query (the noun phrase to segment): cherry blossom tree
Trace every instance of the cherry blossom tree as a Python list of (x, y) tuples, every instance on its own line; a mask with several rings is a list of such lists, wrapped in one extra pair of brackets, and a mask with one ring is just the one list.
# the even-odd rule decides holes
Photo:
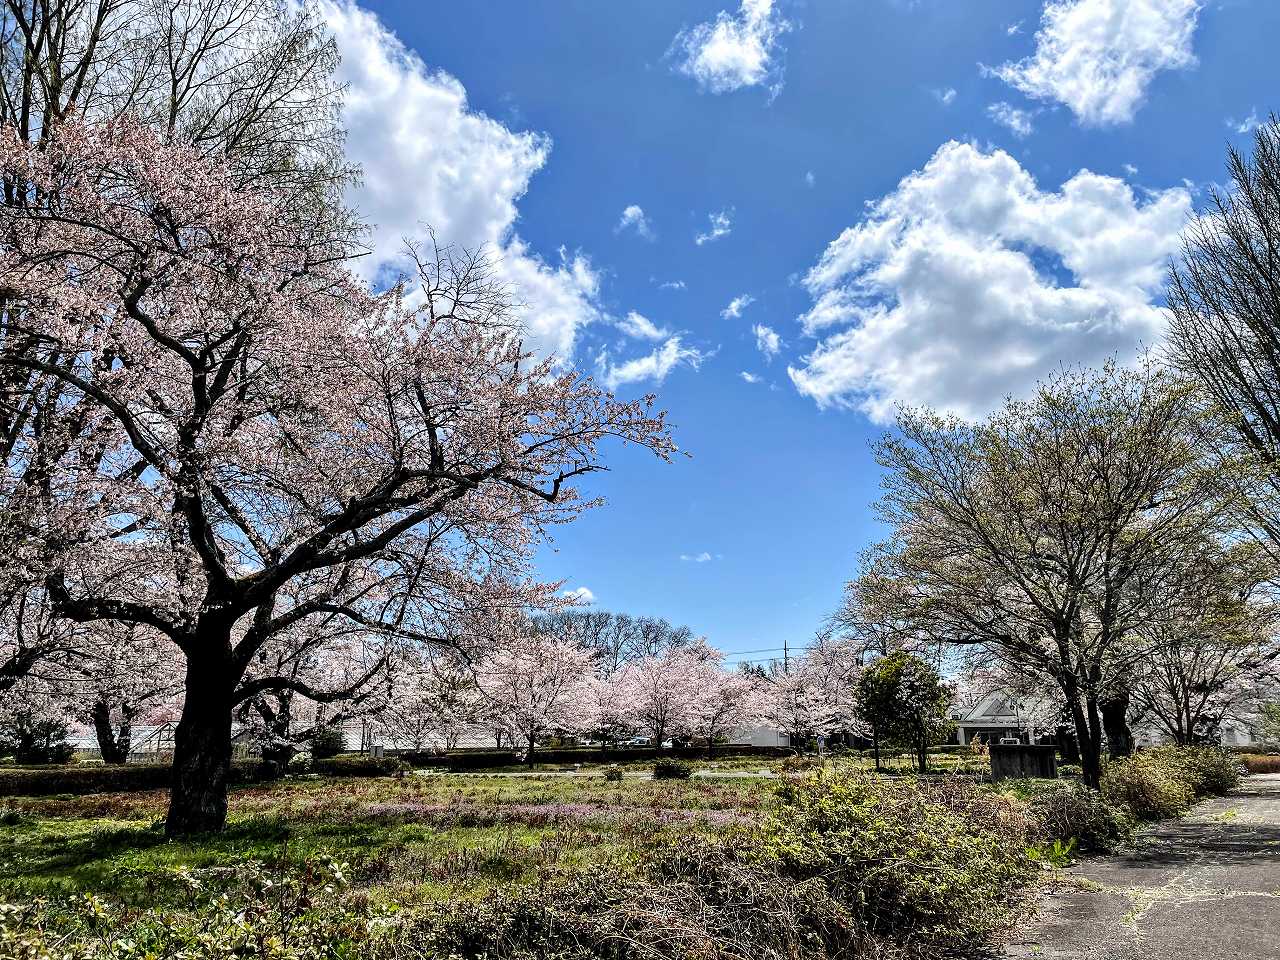
[(715, 741), (752, 723), (759, 711), (759, 679), (753, 675), (739, 671), (726, 671), (721, 657), (717, 655), (704, 661), (696, 667), (699, 677), (694, 684), (695, 696), (689, 710), (686, 728), (689, 734), (707, 745), (708, 757), (712, 755)]
[(573, 642), (561, 640), (532, 629), (513, 639), (505, 649), (500, 649), (476, 667), (476, 682), (483, 699), (482, 709), (494, 724), (514, 742), (525, 745), (527, 764), (534, 764), (537, 737), (556, 732), (582, 732), (591, 730), (598, 722), (597, 708), (599, 700), (593, 655)]
[[(317, 241), (288, 194), (242, 187), (223, 165), (135, 123), (66, 123), (39, 149), (0, 131), (0, 175), (23, 189), (1, 208), (0, 285), (7, 291), (9, 332), (30, 342), (4, 362), (56, 382), (72, 415), (60, 419), (57, 462), (18, 463), (44, 477), (21, 505), (22, 535), (39, 556), (52, 612), (65, 620), (138, 625), (167, 636), (185, 658), (185, 700), (175, 739), (175, 773), (166, 830), (173, 836), (223, 826), (233, 718), (236, 706), (268, 692), (290, 690), (318, 703), (347, 700), (378, 679), (397, 645), (492, 646), (508, 613), (550, 604), (557, 585), (535, 583), (528, 573), (532, 551), (546, 530), (595, 504), (575, 496), (573, 479), (602, 468), (597, 446), (608, 437), (641, 444), (667, 459), (674, 448), (650, 401), (621, 403), (554, 359), (537, 360), (523, 349), (520, 321), (480, 255), (436, 247), (420, 257), (413, 297), (402, 284), (375, 295), (344, 268), (345, 246)], [(259, 655), (276, 643), (319, 650), (360, 648), (369, 668), (335, 686), (320, 687), (289, 672), (266, 671)], [(28, 202), (56, 194), (57, 205)]]
[(694, 714), (700, 699), (707, 691), (712, 672), (718, 669), (718, 654), (703, 641), (690, 646), (675, 647), (652, 656), (647, 656), (627, 665), (616, 678), (632, 724), (650, 735), (655, 748), (660, 749), (669, 735), (688, 735), (694, 724)]
[(378, 727), (394, 746), (420, 751), (433, 745), (454, 750), (465, 733), (476, 728), (486, 717), (483, 698), (471, 666), (446, 652), (416, 652), (396, 665), (392, 677), (390, 692), (386, 704), (377, 714)]
[(841, 713), (841, 701), (831, 686), (831, 675), (819, 659), (803, 657), (786, 664), (773, 661), (762, 673), (759, 700), (759, 715), (763, 721), (788, 735), (792, 748), (800, 748), (813, 741), (818, 741), (841, 728), (848, 721)]
[(98, 742), (101, 758), (106, 764), (125, 764), (130, 754), (134, 724), (165, 720), (180, 714), (183, 678), (180, 655), (167, 638), (153, 630), (133, 624), (119, 625), (104, 623), (86, 631), (76, 657), (71, 661), (72, 671), (63, 675), (58, 683), (77, 718), (90, 725)]
[[(0, 129), (29, 150), (58, 149), (60, 127), (70, 122), (122, 120), (145, 125), (155, 137), (226, 165), (223, 174), (239, 187), (266, 187), (290, 199), (276, 210), (292, 217), (317, 248), (356, 239), (356, 221), (342, 205), (342, 192), (353, 171), (343, 158), (336, 45), (313, 6), (281, 0), (8, 0), (0, 5)], [(0, 518), (41, 508), (29, 502), (67, 457), (83, 457), (86, 449), (70, 450), (89, 408), (74, 386), (39, 366), (50, 359), (47, 343), (31, 335), (25, 312), (12, 301), (14, 292), (0, 286), (0, 446), (9, 469), (0, 483)], [(78, 632), (72, 623), (52, 615), (52, 605), (44, 594), (44, 564), (39, 545), (22, 526), (0, 521), (0, 691), (7, 688), (46, 659), (55, 671), (66, 671)], [(4, 203), (32, 206), (57, 205), (58, 192), (32, 188), (20, 171), (9, 169), (3, 183)]]

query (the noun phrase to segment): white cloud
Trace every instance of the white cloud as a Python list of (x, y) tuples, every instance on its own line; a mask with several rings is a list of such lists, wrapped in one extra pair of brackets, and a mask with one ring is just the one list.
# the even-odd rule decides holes
[(659, 284), (659, 289), (682, 290), (686, 289), (687, 285), (685, 281), (681, 280), (675, 280), (673, 281), (665, 281)]
[(741, 371), (739, 375), (747, 384), (756, 384), (760, 383), (762, 378), (747, 371)]
[(1143, 101), (1149, 85), (1158, 71), (1189, 68), (1197, 64), (1191, 45), (1202, 0), (1049, 0), (1044, 8), (1033, 55), (1014, 63), (1007, 63), (990, 71), (1030, 97), (1064, 103), (1084, 124), (1100, 126), (1130, 122)]
[(804, 179), (807, 186), (811, 187), (815, 186), (816, 180), (815, 174), (811, 171), (806, 171)]
[(949, 87), (945, 89), (936, 89), (932, 91), (933, 96), (944, 106), (950, 106), (954, 101), (957, 95), (957, 91), (953, 88)]
[(1020, 20), (1007, 26), (1005, 30), (1007, 36), (1014, 36), (1021, 32), (1024, 21)]
[(1002, 101), (988, 106), (987, 111), (988, 116), (995, 122), (1007, 127), (1016, 137), (1023, 138), (1033, 132), (1032, 115), (1029, 111), (1016, 108), (1006, 102)]
[(721, 312), (722, 319), (733, 319), (741, 317), (744, 309), (754, 302), (754, 297), (748, 294), (742, 294), (732, 299), (726, 307)]
[(599, 279), (586, 255), (561, 252), (559, 262), (547, 262), (527, 246), (515, 231), (518, 203), (534, 174), (549, 160), (551, 140), (538, 133), (517, 132), (469, 107), (465, 87), (449, 73), (433, 71), (379, 22), (376, 16), (347, 0), (321, 0), (320, 8), (336, 38), (342, 60), (338, 78), (346, 87), (343, 120), (348, 130), (347, 155), (363, 168), (363, 182), (350, 197), (370, 226), (371, 255), (360, 262), (367, 278), (405, 269), (404, 239), (423, 237), (426, 224), (434, 228), (441, 242), (472, 248), (484, 246), (494, 258), (496, 274), (527, 307), (528, 342), (534, 349), (570, 356), (579, 328), (600, 318)]
[(708, 214), (709, 230), (704, 233), (699, 233), (694, 237), (695, 243), (699, 246), (718, 239), (729, 234), (732, 229), (732, 221), (733, 209), (729, 208), (715, 213)]
[(972, 418), (993, 409), (1006, 394), (1020, 394), (1061, 364), (1094, 363), (1113, 355), (1130, 358), (1142, 344), (1153, 345), (1162, 334), (1164, 320), (1153, 300), (1162, 292), (1164, 271), (1191, 208), (1191, 195), (1182, 187), (1140, 195), (1118, 178), (1080, 171), (1055, 192), (1043, 191), (1011, 155), (952, 141), (940, 147), (923, 169), (903, 179), (895, 190), (872, 205), (864, 219), (836, 238), (803, 280), (815, 303), (801, 321), (807, 333), (823, 336), (812, 353), (787, 371), (797, 388), (824, 406), (858, 407), (879, 422), (891, 419), (896, 404), (925, 404)]
[(680, 554), (680, 560), (685, 562), (704, 563), (711, 561), (713, 558), (709, 552), (705, 551), (695, 554)]
[(588, 587), (582, 586), (570, 590), (564, 591), (563, 596), (580, 604), (587, 605), (594, 603), (595, 599), (594, 593)]
[(705, 357), (703, 353), (694, 348), (683, 346), (680, 336), (671, 336), (659, 347), (649, 354), (614, 365), (606, 355), (600, 358), (600, 375), (607, 388), (612, 391), (625, 384), (647, 381), (661, 383), (674, 368), (683, 363), (697, 370)]
[(717, 94), (731, 92), (745, 87), (767, 84), (774, 96), (780, 91), (782, 84), (781, 69), (776, 59), (781, 50), (779, 40), (792, 26), (776, 12), (773, 0), (743, 0), (737, 15), (722, 10), (713, 22), (698, 24), (677, 34), (668, 53), (677, 59), (676, 70), (698, 81), (700, 88)]
[(630, 311), (625, 317), (617, 322), (618, 328), (628, 336), (639, 339), (660, 340), (670, 336), (670, 330), (659, 327), (649, 319), (635, 311)]
[(1235, 120), (1228, 118), (1226, 122), (1228, 127), (1232, 129), (1238, 134), (1248, 134), (1261, 125), (1263, 121), (1258, 116), (1257, 109), (1253, 108), (1248, 116), (1241, 120)]
[(655, 233), (643, 210), (639, 205), (631, 204), (625, 208), (615, 228), (615, 232), (621, 232), (628, 229), (633, 229), (638, 236), (650, 240), (655, 239)]
[(767, 360), (772, 360), (778, 353), (783, 345), (780, 336), (768, 326), (757, 324), (752, 328), (755, 335), (757, 347)]
[(1129, 177), (1135, 177), (1139, 172), (1139, 168), (1131, 163), (1123, 163), (1123, 168)]

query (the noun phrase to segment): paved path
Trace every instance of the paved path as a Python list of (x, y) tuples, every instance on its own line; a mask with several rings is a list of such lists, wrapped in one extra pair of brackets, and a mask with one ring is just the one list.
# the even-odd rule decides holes
[(1006, 956), (1049, 960), (1280, 960), (1280, 775), (1249, 777), (1232, 795), (1199, 804), (1187, 818), (1161, 826), (1148, 835), (1127, 855), (1084, 863), (1067, 871), (1066, 882), (1044, 897), (1039, 916), (1017, 932)]

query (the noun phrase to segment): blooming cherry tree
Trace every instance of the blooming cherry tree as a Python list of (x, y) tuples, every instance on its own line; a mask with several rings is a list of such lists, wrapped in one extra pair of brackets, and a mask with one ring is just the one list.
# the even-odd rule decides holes
[(719, 670), (717, 653), (702, 641), (693, 645), (671, 648), (652, 656), (648, 656), (629, 664), (618, 673), (616, 681), (628, 706), (628, 713), (633, 725), (649, 734), (655, 747), (660, 749), (669, 735), (687, 735), (694, 726), (695, 711), (700, 699), (714, 682), (714, 673)]
[(725, 670), (721, 657), (717, 654), (701, 663), (697, 669), (698, 677), (693, 685), (694, 699), (688, 710), (686, 728), (689, 734), (707, 745), (708, 755), (712, 753), (716, 740), (753, 723), (759, 711), (759, 678), (750, 674)]
[[(620, 403), (553, 359), (536, 360), (523, 349), (521, 325), (481, 257), (438, 248), (421, 255), (412, 298), (402, 284), (375, 295), (342, 266), (347, 249), (309, 231), (288, 195), (240, 186), (219, 163), (123, 119), (106, 124), (66, 123), (39, 149), (0, 129), (0, 172), (14, 189), (0, 211), (0, 279), (9, 294), (8, 334), (30, 339), (30, 348), (5, 360), (58, 383), (64, 403), (58, 456), (21, 510), (24, 542), (36, 544), (52, 614), (65, 621), (132, 625), (164, 635), (183, 657), (185, 699), (175, 738), (175, 771), (167, 824), (170, 836), (219, 828), (225, 823), (232, 720), (236, 706), (268, 692), (290, 690), (318, 703), (342, 701), (377, 682), (398, 645), (460, 644), (482, 651), (496, 643), (499, 614), (548, 604), (556, 590), (529, 577), (530, 555), (546, 529), (593, 505), (574, 496), (573, 479), (601, 468), (598, 444), (613, 436), (669, 456), (673, 448), (661, 418), (644, 403)], [(305, 643), (319, 662), (330, 649), (346, 650), (354, 639), (369, 667), (322, 686), (259, 657), (274, 644)], [(28, 469), (18, 445), (9, 468)]]
[(513, 742), (526, 745), (526, 762), (533, 765), (537, 737), (554, 732), (582, 732), (592, 730), (598, 722), (598, 693), (594, 657), (576, 644), (534, 631), (519, 637), (476, 667), (476, 682), (483, 700), (482, 709), (493, 725), (504, 732)]

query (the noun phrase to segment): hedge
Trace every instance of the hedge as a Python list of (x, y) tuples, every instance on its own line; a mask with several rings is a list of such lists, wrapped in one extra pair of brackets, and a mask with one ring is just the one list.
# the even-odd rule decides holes
[(367, 755), (342, 755), (333, 757), (313, 760), (312, 771), (317, 774), (336, 777), (363, 777), (386, 776), (404, 772), (410, 768), (403, 760), (392, 756), (375, 757)]
[[(540, 764), (608, 763), (646, 762), (664, 758), (695, 760), (707, 758), (706, 746), (684, 746), (668, 748), (659, 751), (652, 747), (619, 747), (606, 748), (594, 747), (549, 747), (535, 749), (534, 761)], [(460, 771), (495, 768), (520, 764), (524, 758), (522, 754), (506, 749), (469, 749), (444, 753), (429, 751), (405, 750), (387, 754), (396, 756), (414, 768), (434, 768)], [(785, 747), (745, 745), (716, 745), (713, 758), (756, 756), (772, 758), (790, 756), (795, 752)]]
[[(122, 766), (64, 766), (0, 768), (0, 796), (35, 796), (129, 792), (169, 789), (173, 769), (167, 764), (129, 764)], [(315, 760), (312, 769), (315, 773), (335, 777), (366, 777), (391, 775), (409, 769), (404, 762), (394, 757), (377, 758), (365, 755), (351, 755)], [(256, 761), (242, 762), (232, 764), (230, 783), (237, 785), (261, 782), (270, 778)]]
[[(0, 769), (0, 796), (36, 796), (60, 794), (83, 794), (144, 791), (166, 789), (170, 786), (172, 767), (167, 764), (131, 764), (123, 766), (67, 766)], [(236, 763), (232, 765), (231, 782), (237, 784), (254, 782), (260, 779), (257, 764)]]

